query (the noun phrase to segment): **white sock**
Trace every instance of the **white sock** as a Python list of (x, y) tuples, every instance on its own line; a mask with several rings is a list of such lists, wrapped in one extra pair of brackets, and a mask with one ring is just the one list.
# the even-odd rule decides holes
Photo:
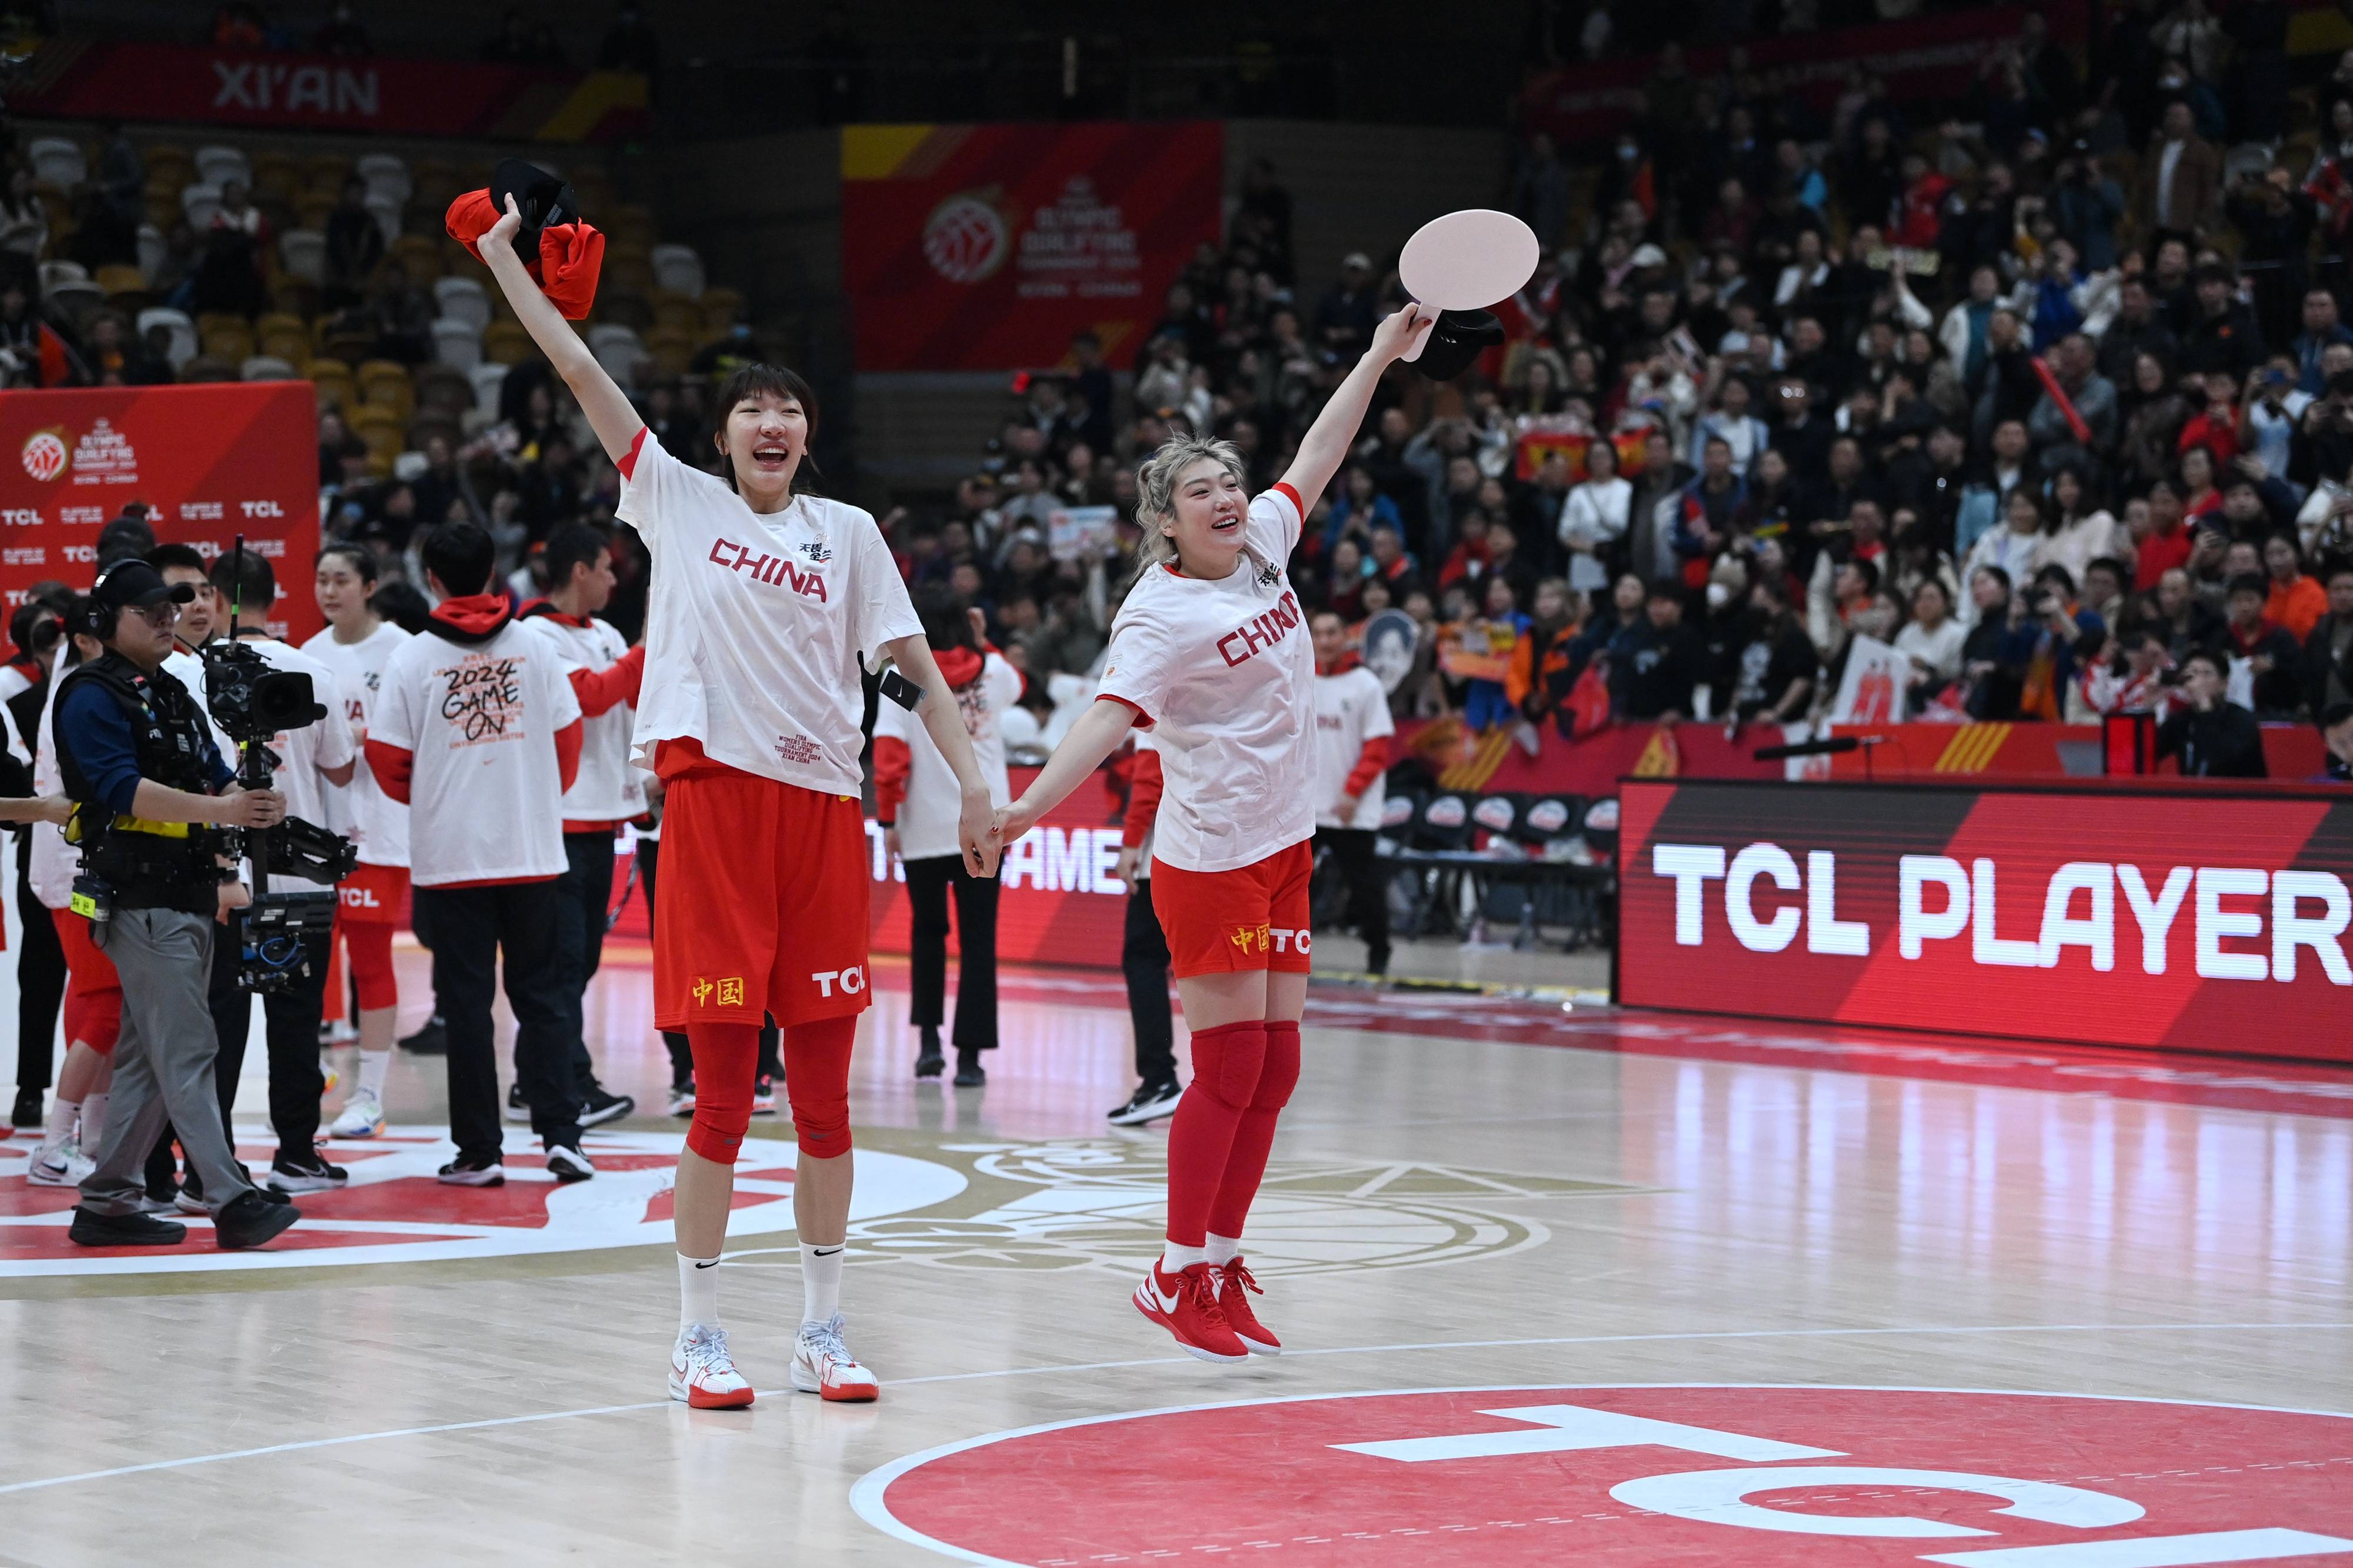
[(50, 1107), (46, 1131), (39, 1151), (40, 1157), (52, 1157), (72, 1139), (79, 1118), (81, 1102), (58, 1097), (53, 1100)]
[(802, 1279), (804, 1287), (804, 1323), (826, 1323), (838, 1312), (841, 1279), (847, 1243), (820, 1247), (805, 1242), (800, 1248)]
[(1221, 1268), (1240, 1254), (1240, 1239), (1221, 1237), (1211, 1234), (1207, 1236), (1206, 1260), (1214, 1267)]
[(380, 1102), (392, 1056), (391, 1051), (362, 1052), (359, 1062), (359, 1094)]
[(717, 1301), (718, 1282), (716, 1269), (722, 1258), (695, 1259), (681, 1253), (677, 1255), (681, 1298), (680, 1326), (683, 1330), (698, 1324), (711, 1328), (720, 1327)]
[(86, 1154), (93, 1158), (102, 1139), (110, 1092), (99, 1092), (87, 1095), (81, 1103), (80, 1122), (80, 1136)]
[(1160, 1267), (1164, 1272), (1173, 1275), (1194, 1264), (1208, 1262), (1208, 1253), (1205, 1247), (1187, 1247), (1167, 1239), (1164, 1244), (1164, 1252)]

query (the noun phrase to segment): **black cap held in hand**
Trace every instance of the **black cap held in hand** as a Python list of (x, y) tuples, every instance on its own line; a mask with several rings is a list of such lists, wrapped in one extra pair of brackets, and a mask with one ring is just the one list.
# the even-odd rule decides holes
[(1463, 374), (1484, 349), (1503, 344), (1506, 339), (1505, 330), (1496, 317), (1485, 310), (1441, 310), (1419, 358), (1412, 363), (1423, 376), (1435, 381), (1449, 381)]
[(525, 160), (508, 157), (496, 165), (488, 189), (495, 214), (503, 216), (510, 195), (514, 197), (522, 223), (513, 243), (516, 253), (528, 268), (541, 261), (541, 237), (543, 227), (578, 222), (580, 216), (573, 186)]

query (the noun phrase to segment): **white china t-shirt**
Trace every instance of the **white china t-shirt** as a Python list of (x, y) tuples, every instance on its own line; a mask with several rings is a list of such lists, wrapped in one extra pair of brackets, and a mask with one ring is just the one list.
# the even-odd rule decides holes
[(1378, 678), (1360, 665), (1335, 675), (1317, 677), (1314, 683), (1318, 811), (1317, 825), (1337, 828), (1372, 830), (1381, 826), (1385, 798), (1384, 774), (1377, 772), (1345, 820), (1339, 811), (1347, 777), (1356, 767), (1366, 741), (1395, 733), (1387, 694)]
[[(576, 780), (563, 800), (565, 821), (600, 824), (624, 821), (645, 813), (644, 773), (630, 763), (630, 742), (636, 707), (622, 702), (595, 716), (583, 715), (583, 742)], [(602, 671), (620, 660), (629, 651), (627, 638), (611, 624), (590, 616), (585, 626), (559, 615), (533, 615), (523, 623), (545, 637), (558, 653), (567, 681), (573, 670)]]
[[(354, 732), (354, 745), (362, 744), (374, 720), (383, 672), (394, 651), (411, 639), (411, 634), (387, 621), (357, 643), (338, 643), (331, 626), (301, 644), (301, 651), (333, 671), (342, 700), (343, 720)], [(338, 823), (332, 823), (349, 832), (364, 864), (405, 868), (408, 863), (408, 806), (385, 795), (371, 775), (363, 752), (352, 784), (339, 791)]]

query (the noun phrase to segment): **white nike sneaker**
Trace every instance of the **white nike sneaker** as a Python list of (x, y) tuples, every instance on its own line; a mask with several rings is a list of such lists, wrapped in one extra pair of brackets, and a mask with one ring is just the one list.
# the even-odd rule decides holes
[(838, 1312), (825, 1322), (804, 1322), (799, 1332), (791, 1373), (794, 1385), (799, 1391), (818, 1394), (824, 1400), (837, 1402), (871, 1402), (879, 1397), (879, 1379), (849, 1353), (843, 1340), (844, 1318)]
[(696, 1324), (681, 1330), (674, 1345), (668, 1386), (670, 1396), (695, 1408), (739, 1408), (752, 1404), (755, 1394), (751, 1384), (739, 1373), (730, 1355), (725, 1330)]
[(382, 1134), (385, 1122), (385, 1115), (379, 1098), (363, 1091), (354, 1094), (327, 1129), (335, 1139), (369, 1139)]
[(38, 1151), (27, 1163), (25, 1178), (29, 1184), (55, 1187), (76, 1187), (94, 1169), (95, 1162), (84, 1156), (77, 1143), (69, 1142), (53, 1151)]

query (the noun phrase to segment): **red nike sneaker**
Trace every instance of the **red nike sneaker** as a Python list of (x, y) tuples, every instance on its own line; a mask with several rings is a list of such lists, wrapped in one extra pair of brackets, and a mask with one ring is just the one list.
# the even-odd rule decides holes
[(1212, 1275), (1217, 1283), (1218, 1308), (1235, 1334), (1250, 1353), (1273, 1356), (1282, 1354), (1281, 1341), (1258, 1320), (1247, 1296), (1263, 1293), (1239, 1254), (1221, 1267), (1213, 1267)]
[(1228, 1322), (1219, 1307), (1212, 1272), (1207, 1262), (1191, 1265), (1172, 1277), (1155, 1262), (1134, 1294), (1134, 1304), (1145, 1316), (1166, 1329), (1187, 1353), (1205, 1362), (1233, 1363), (1247, 1360), (1249, 1349)]

